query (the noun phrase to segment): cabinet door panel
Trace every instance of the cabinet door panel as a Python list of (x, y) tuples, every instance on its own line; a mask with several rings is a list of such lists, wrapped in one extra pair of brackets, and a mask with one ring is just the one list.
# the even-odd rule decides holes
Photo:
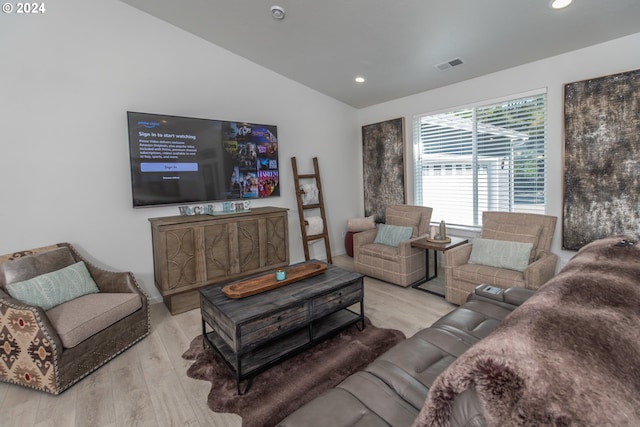
[(193, 285), (197, 282), (196, 243), (196, 230), (192, 228), (177, 229), (166, 231), (166, 252), (168, 283), (167, 282), (168, 289), (174, 289), (183, 286)]
[(265, 266), (278, 265), (284, 263), (288, 264), (288, 230), (287, 219), (286, 214), (284, 215), (266, 217), (265, 222), (266, 226), (265, 259)]
[(222, 222), (204, 226), (205, 263), (206, 271), (206, 277), (208, 281), (227, 276), (232, 273), (231, 262), (231, 256), (228, 227), (228, 223)]
[(256, 219), (250, 219), (237, 222), (237, 235), (238, 253), (239, 269), (240, 273), (257, 271), (261, 267), (260, 258), (259, 231), (259, 221)]

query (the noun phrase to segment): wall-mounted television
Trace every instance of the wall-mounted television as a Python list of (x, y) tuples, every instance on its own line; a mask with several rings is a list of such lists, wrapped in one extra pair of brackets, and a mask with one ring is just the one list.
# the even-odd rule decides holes
[(266, 198), (280, 195), (277, 126), (268, 125), (134, 112), (127, 112), (128, 121), (133, 207), (137, 207)]

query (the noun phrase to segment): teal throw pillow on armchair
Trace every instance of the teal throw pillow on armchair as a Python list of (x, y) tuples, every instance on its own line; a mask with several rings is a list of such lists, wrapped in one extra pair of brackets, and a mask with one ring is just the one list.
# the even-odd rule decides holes
[(473, 241), (471, 254), (469, 260), (469, 264), (477, 264), (513, 270), (523, 272), (529, 264), (530, 255), (533, 248), (533, 243), (528, 243), (478, 238)]
[(399, 226), (383, 224), (379, 224), (377, 233), (374, 242), (396, 247), (398, 246), (400, 242), (405, 241), (410, 239), (413, 231), (413, 227), (403, 226)]
[(35, 277), (31, 279), (6, 285), (7, 292), (14, 298), (30, 305), (41, 306), (45, 311), (63, 303), (87, 294), (100, 292), (82, 260), (65, 268)]

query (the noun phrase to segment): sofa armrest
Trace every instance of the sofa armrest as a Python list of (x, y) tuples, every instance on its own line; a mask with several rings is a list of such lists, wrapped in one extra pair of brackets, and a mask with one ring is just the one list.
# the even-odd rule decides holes
[(87, 265), (87, 267), (91, 275), (101, 292), (110, 293), (135, 293), (144, 294), (144, 293), (136, 281), (132, 273), (128, 272), (115, 272), (103, 270), (95, 266)]
[[(39, 372), (40, 368), (38, 365), (45, 362), (55, 364), (62, 354), (63, 347), (56, 330), (49, 320), (45, 311), (40, 307), (27, 304), (12, 297), (0, 288), (0, 324), (6, 325), (9, 333), (0, 335), (0, 348), (10, 349), (8, 357), (16, 357), (20, 359), (23, 367), (29, 372)], [(33, 338), (37, 338), (38, 358), (22, 357), (22, 352), (26, 354), (30, 344), (35, 344)], [(9, 382), (17, 382), (24, 385), (30, 386), (28, 379), (23, 380), (11, 375), (5, 379)], [(18, 354), (10, 354), (15, 349), (16, 345), (21, 346), (23, 351)]]
[(425, 238), (429, 236), (428, 234), (424, 234), (399, 243), (398, 248), (398, 255), (402, 257), (407, 257), (411, 255), (416, 252), (423, 252), (424, 250), (419, 248), (415, 248), (411, 246), (411, 242)]
[(444, 252), (445, 258), (445, 265), (447, 269), (453, 267), (467, 264), (471, 253), (472, 247), (472, 243), (465, 243), (465, 244), (455, 247)]
[(144, 297), (143, 299), (147, 299), (146, 295), (135, 279), (131, 272), (118, 272), (105, 270), (93, 264), (79, 253), (71, 244), (66, 243), (62, 243), (58, 246), (66, 246), (72, 253), (75, 259), (82, 260), (85, 264), (91, 276), (99, 288), (100, 292), (111, 293), (137, 293)]
[(518, 287), (514, 287), (506, 289), (491, 285), (481, 284), (476, 286), (473, 292), (469, 294), (467, 301), (476, 300), (490, 302), (493, 304), (512, 310), (521, 305), (536, 292), (535, 290)]
[(524, 275), (525, 287), (531, 289), (537, 289), (544, 284), (554, 276), (558, 259), (558, 256), (548, 251), (542, 251), (534, 262), (530, 264), (524, 271)]
[[(56, 340), (56, 344), (60, 344), (57, 332), (50, 322), (44, 309), (38, 306), (30, 305), (12, 297), (0, 288), (0, 306), (5, 307), (9, 307), (17, 311), (21, 311), (30, 312), (38, 322), (38, 326), (46, 335), (51, 336), (51, 339)], [(61, 344), (58, 348), (62, 348)]]
[(357, 253), (357, 249), (361, 246), (367, 244), (373, 243), (377, 234), (377, 229), (372, 229), (360, 232), (354, 234), (353, 237), (354, 253)]
[(36, 389), (54, 394), (58, 394), (60, 378), (59, 369), (64, 350), (60, 339), (42, 307), (32, 306), (11, 297), (0, 289), (0, 323), (6, 333), (0, 334), (0, 346), (3, 350), (1, 357), (5, 358), (11, 362), (5, 365), (6, 369), (0, 369), (0, 380), (11, 383)]
[(525, 288), (515, 287), (513, 288), (509, 288), (505, 290), (504, 297), (505, 302), (518, 306), (523, 304), (527, 300), (535, 293), (535, 290)]

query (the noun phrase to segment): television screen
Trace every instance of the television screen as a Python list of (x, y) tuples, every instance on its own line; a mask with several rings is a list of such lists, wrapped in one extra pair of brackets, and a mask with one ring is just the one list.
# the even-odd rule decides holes
[(279, 196), (279, 174), (277, 126), (133, 112), (127, 112), (128, 120), (133, 206), (138, 207), (160, 205), (211, 202), (228, 200), (251, 199)]

